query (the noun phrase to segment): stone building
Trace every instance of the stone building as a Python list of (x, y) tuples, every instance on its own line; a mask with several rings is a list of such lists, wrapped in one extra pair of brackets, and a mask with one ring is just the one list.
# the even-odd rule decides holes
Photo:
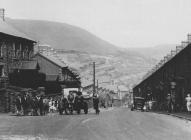
[(29, 69), (26, 67), (31, 66), (31, 63), (34, 63), (32, 59), (34, 50), (35, 41), (26, 35), (20, 32), (8, 24), (6, 22), (3, 17), (3, 19), (0, 19), (0, 112), (6, 112), (10, 111), (11, 107), (11, 102), (13, 102), (13, 96), (15, 95), (11, 94), (16, 90), (13, 88), (11, 88), (12, 78), (10, 78), (11, 75), (16, 72), (21, 72), (23, 68), (24, 69)]

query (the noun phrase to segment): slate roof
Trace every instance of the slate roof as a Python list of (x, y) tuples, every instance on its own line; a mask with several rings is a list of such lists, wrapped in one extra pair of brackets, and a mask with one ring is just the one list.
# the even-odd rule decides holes
[(46, 59), (53, 63), (62, 68), (67, 67), (67, 65), (63, 63), (58, 59), (52, 55), (49, 55), (41, 53), (39, 53), (35, 54), (45, 58)]
[(37, 42), (35, 41), (23, 33), (19, 31), (7, 23), (7, 22), (0, 19), (0, 33), (1, 33), (9, 35), (16, 37), (17, 37), (28, 40), (33, 42)]

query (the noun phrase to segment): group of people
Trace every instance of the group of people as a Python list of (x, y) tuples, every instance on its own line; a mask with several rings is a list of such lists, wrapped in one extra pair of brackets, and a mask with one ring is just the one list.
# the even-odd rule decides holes
[[(33, 116), (37, 116), (42, 115), (40, 116), (46, 115), (49, 113), (59, 112), (60, 115), (62, 115), (64, 111), (66, 115), (67, 114), (73, 114), (73, 111), (76, 110), (78, 114), (80, 113), (81, 109), (83, 109), (85, 114), (89, 113), (88, 112), (88, 104), (84, 99), (80, 93), (81, 92), (76, 92), (75, 94), (72, 92), (70, 92), (68, 96), (65, 96), (62, 92), (62, 94), (53, 98), (54, 97), (45, 97), (44, 94), (33, 94), (29, 91), (26, 92), (17, 94), (15, 100), (16, 111), (16, 115), (21, 116), (26, 116), (28, 115)], [(99, 114), (99, 98), (96, 96), (94, 96), (93, 99), (93, 106), (97, 114)]]
[(25, 115), (23, 116), (31, 115), (31, 116), (46, 115), (49, 111), (50, 113), (50, 109), (52, 106), (56, 106), (56, 101), (53, 102), (53, 100), (43, 96), (44, 95), (33, 95), (29, 92), (25, 92), (27, 93), (18, 94), (16, 97), (15, 103), (16, 109), (16, 115), (22, 116)]
[[(174, 98), (173, 94), (168, 94), (167, 99), (167, 104), (168, 112), (176, 111), (175, 110), (175, 105), (176, 107), (175, 100), (175, 96)], [(190, 113), (191, 115), (191, 98), (190, 94), (187, 94), (187, 97), (185, 98), (186, 104), (186, 108), (189, 114)]]
[[(185, 111), (184, 107), (186, 107), (187, 112), (190, 114), (191, 114), (191, 94), (187, 94), (187, 95), (184, 100), (184, 102), (183, 102), (185, 106), (184, 105), (181, 109), (181, 107), (176, 100), (175, 93), (168, 93), (166, 97), (166, 98), (165, 102), (162, 102), (161, 106), (159, 106), (160, 108), (158, 109), (165, 110), (170, 113), (172, 112), (176, 112), (184, 110)], [(147, 94), (146, 98), (145, 99), (145, 110), (152, 110), (153, 106), (154, 101), (153, 103), (152, 99), (151, 94)]]

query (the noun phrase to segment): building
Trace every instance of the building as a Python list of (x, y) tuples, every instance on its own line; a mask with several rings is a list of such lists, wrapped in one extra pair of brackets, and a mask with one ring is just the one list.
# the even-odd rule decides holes
[[(21, 73), (19, 72), (27, 71), (31, 66), (37, 67), (36, 63), (34, 63), (32, 59), (34, 52), (34, 46), (36, 42), (32, 39), (26, 35), (20, 32), (5, 22), (4, 17), (4, 11), (3, 9), (3, 13), (0, 13), (1, 17), (3, 17), (0, 21), (0, 112), (9, 112), (11, 107), (11, 102), (13, 102), (13, 98), (15, 89), (19, 90), (17, 89), (19, 88), (12, 88), (11, 84), (13, 83), (14, 85), (14, 73), (16, 72)], [(0, 12), (2, 11), (1, 9)]]
[(163, 107), (162, 107), (165, 103), (166, 102), (167, 94), (171, 94), (175, 101), (175, 107), (177, 111), (181, 111), (186, 109), (186, 107), (185, 98), (188, 93), (191, 93), (191, 41), (191, 35), (188, 35), (188, 40), (182, 42), (181, 46), (177, 46), (175, 51), (171, 51), (171, 53), (164, 57), (165, 58), (158, 63), (144, 78), (140, 83), (133, 88), (133, 92), (134, 96), (141, 96), (146, 98), (147, 99), (155, 100), (157, 103), (157, 108), (155, 109), (163, 109)]
[[(23, 33), (14, 28), (5, 21), (4, 14), (4, 8), (2, 11), (0, 8), (0, 17), (3, 19), (0, 19), (0, 112), (9, 112), (14, 105), (14, 97), (16, 92), (20, 92), (28, 88), (34, 89), (38, 89), (38, 87), (45, 87), (46, 94), (60, 93), (62, 88), (60, 87), (69, 88), (73, 87), (80, 88), (81, 86), (80, 79), (77, 74), (72, 71), (68, 66), (59, 61), (60, 60), (51, 54), (50, 52), (54, 51), (54, 55), (57, 53), (48, 45), (47, 55), (43, 54), (43, 48), (39, 53), (35, 54), (35, 50), (39, 51), (36, 41), (35, 41)], [(45, 49), (47, 45), (44, 45)]]
[(62, 62), (52, 54), (50, 53), (45, 53), (41, 52), (43, 53), (37, 53), (34, 58), (36, 61), (39, 67), (39, 72), (44, 74), (45, 76), (45, 82), (44, 84), (45, 90), (47, 94), (51, 94), (60, 93), (63, 87), (64, 88), (81, 88), (81, 82), (78, 74), (74, 73), (67, 65)]

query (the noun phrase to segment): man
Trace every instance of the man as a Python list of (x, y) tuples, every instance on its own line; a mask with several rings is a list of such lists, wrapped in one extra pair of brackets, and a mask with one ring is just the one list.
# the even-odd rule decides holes
[(44, 115), (48, 114), (49, 110), (49, 102), (48, 98), (43, 98), (43, 104), (44, 108), (43, 106), (44, 111)]
[(36, 96), (34, 95), (32, 98), (31, 104), (32, 108), (33, 112), (32, 110), (32, 115), (34, 116), (38, 116), (38, 101)]
[(29, 114), (31, 110), (31, 99), (29, 91), (28, 93), (27, 91), (25, 96), (26, 106), (26, 115), (30, 115)]
[(39, 107), (40, 115), (43, 116), (44, 114), (44, 108), (43, 99), (43, 95), (41, 95), (39, 99)]
[(68, 114), (67, 109), (67, 102), (68, 104), (67, 99), (64, 94), (63, 92), (62, 94), (58, 100), (58, 106), (59, 114), (62, 115), (63, 115), (63, 111), (65, 111), (65, 114)]
[(75, 110), (77, 111), (77, 114), (80, 114), (81, 110), (83, 106), (83, 100), (82, 93), (81, 92), (77, 92), (76, 95), (74, 103)]
[(16, 115), (19, 115), (17, 116), (21, 115), (21, 97), (19, 93), (16, 97), (15, 106), (16, 104)]
[(71, 114), (73, 114), (74, 98), (75, 100), (75, 98), (73, 93), (71, 92), (70, 91), (67, 99), (68, 99), (68, 107)]
[(26, 92), (22, 92), (21, 101), (21, 105), (23, 110), (23, 114), (24, 116), (27, 115), (27, 97), (25, 93)]
[(173, 102), (171, 94), (168, 94), (167, 97), (167, 102), (168, 112), (171, 113), (174, 109)]
[(93, 98), (93, 105), (97, 115), (98, 113), (99, 115), (100, 110), (99, 109), (99, 96), (98, 95), (94, 95)]

